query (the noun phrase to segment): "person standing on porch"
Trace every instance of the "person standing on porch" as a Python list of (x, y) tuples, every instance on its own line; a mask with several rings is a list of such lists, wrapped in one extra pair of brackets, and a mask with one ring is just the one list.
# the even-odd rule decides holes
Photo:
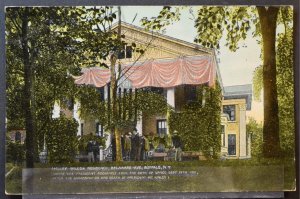
[(97, 157), (99, 154), (99, 143), (98, 142), (94, 140), (92, 143), (93, 154), (94, 158), (94, 162), (98, 161), (99, 159)]
[(88, 162), (94, 162), (94, 157), (93, 148), (93, 144), (91, 140), (90, 140), (87, 145), (88, 158)]
[(124, 144), (125, 156), (125, 160), (128, 161), (130, 160), (131, 148), (131, 138), (129, 136), (132, 134), (129, 132), (130, 133), (125, 135)]
[(135, 161), (139, 161), (140, 159), (140, 153), (141, 149), (140, 146), (141, 148), (140, 143), (140, 137), (137, 131), (134, 131), (133, 144), (134, 148), (133, 149), (134, 155), (134, 159)]
[(142, 134), (142, 136), (140, 136), (140, 159), (141, 161), (145, 160), (145, 138)]
[(175, 149), (175, 161), (181, 161), (182, 159), (182, 145), (181, 138), (179, 136), (177, 131), (175, 130), (173, 133), (172, 139), (173, 145)]

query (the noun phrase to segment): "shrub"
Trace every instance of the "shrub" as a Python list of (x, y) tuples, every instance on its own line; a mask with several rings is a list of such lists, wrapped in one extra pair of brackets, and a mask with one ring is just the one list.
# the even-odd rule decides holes
[(6, 156), (7, 154), (6, 160), (7, 158), (7, 162), (11, 162), (15, 164), (18, 164), (23, 162), (25, 158), (25, 149), (24, 144), (22, 144), (19, 142), (15, 142), (7, 141)]
[(48, 130), (46, 138), (47, 147), (48, 151), (49, 159), (50, 163), (60, 163), (73, 162), (75, 153), (76, 153), (76, 142), (77, 140), (76, 135), (78, 124), (75, 119), (69, 119), (63, 116), (62, 117), (51, 120)]

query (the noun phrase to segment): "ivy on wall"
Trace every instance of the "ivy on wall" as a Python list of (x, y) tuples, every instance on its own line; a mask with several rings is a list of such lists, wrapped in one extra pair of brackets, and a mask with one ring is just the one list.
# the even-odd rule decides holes
[[(186, 104), (180, 112), (176, 112), (168, 107), (166, 98), (158, 93), (140, 90), (131, 94), (127, 93), (117, 98), (118, 110), (118, 116), (113, 120), (109, 120), (114, 123), (110, 125), (118, 126), (125, 131), (131, 131), (130, 127), (135, 126), (135, 119), (138, 118), (140, 113), (148, 116), (160, 114), (166, 114), (168, 109), (170, 113), (169, 120), (169, 126), (171, 133), (176, 129), (183, 143), (185, 151), (201, 151), (208, 156), (218, 157), (220, 151), (221, 145), (221, 89), (218, 83), (216, 83), (216, 87), (212, 88), (205, 85), (201, 85), (197, 86), (197, 100), (193, 102)], [(94, 88), (81, 87), (85, 91), (81, 95), (81, 112), (82, 116), (94, 117), (100, 121), (109, 129), (108, 119), (110, 110), (108, 103), (100, 100), (100, 93)]]
[(112, 105), (108, 100), (104, 101), (101, 100), (101, 94), (97, 90), (97, 88), (84, 86), (79, 88), (78, 97), (80, 104), (80, 116), (83, 118), (87, 118), (98, 119), (99, 121), (107, 130), (113, 127), (118, 127), (121, 132), (128, 132), (133, 130), (136, 125), (137, 120), (143, 115), (151, 116), (159, 114), (166, 114), (168, 108), (166, 99), (163, 95), (153, 92), (146, 91), (142, 89), (138, 89), (134, 92), (129, 93), (129, 91), (118, 96), (116, 100), (117, 110), (117, 114), (115, 118), (111, 118), (111, 109)]
[(205, 85), (201, 85), (197, 86), (197, 100), (193, 102), (186, 104), (181, 112), (170, 111), (169, 126), (171, 132), (178, 131), (178, 135), (180, 136), (183, 143), (183, 147), (185, 151), (202, 151), (204, 155), (209, 156), (218, 157), (221, 147), (221, 89), (217, 82), (215, 88), (212, 88)]

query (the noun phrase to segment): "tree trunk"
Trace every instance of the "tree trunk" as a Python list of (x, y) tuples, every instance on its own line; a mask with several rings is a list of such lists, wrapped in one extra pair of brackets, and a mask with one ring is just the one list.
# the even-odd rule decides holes
[(265, 8), (267, 7), (257, 7), (261, 26), (261, 30), (263, 45), (263, 72), (264, 110), (263, 140), (263, 155), (266, 157), (276, 157), (280, 155), (280, 149), (279, 128), (278, 105), (277, 95), (276, 72), (276, 54), (275, 50), (276, 34), (276, 25), (279, 8), (273, 7)]
[(117, 105), (116, 101), (117, 93), (117, 86), (115, 69), (116, 61), (116, 56), (113, 54), (110, 59), (111, 61), (111, 66), (110, 70), (111, 74), (110, 91), (111, 99), (110, 97), (112, 109), (111, 114), (111, 122), (112, 126), (111, 129), (111, 133), (115, 136), (116, 148), (116, 161), (122, 161), (121, 146), (120, 134), (119, 130), (116, 126), (117, 122), (117, 115), (118, 117), (117, 110)]
[(117, 128), (115, 128), (115, 132), (116, 148), (116, 161), (122, 161), (122, 156), (121, 141), (121, 137), (120, 130), (117, 126)]
[(30, 8), (26, 7), (22, 16), (22, 32), (21, 37), (23, 58), (24, 70), (24, 83), (25, 81), (24, 90), (24, 100), (25, 118), (26, 140), (25, 139), (26, 145), (26, 167), (29, 168), (33, 168), (34, 166), (34, 130), (33, 117), (32, 100), (33, 98), (31, 90), (32, 88), (33, 75), (33, 71), (32, 66), (30, 62), (30, 57), (28, 45), (28, 26), (29, 18), (28, 20), (29, 13), (29, 9)]

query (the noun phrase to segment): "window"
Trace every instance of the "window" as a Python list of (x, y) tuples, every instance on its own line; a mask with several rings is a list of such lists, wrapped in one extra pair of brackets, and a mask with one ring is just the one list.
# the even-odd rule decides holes
[(126, 46), (126, 52), (125, 57), (128, 58), (132, 58), (132, 47), (130, 46)]
[(235, 105), (224, 105), (223, 108), (223, 113), (227, 115), (228, 115), (229, 119), (228, 117), (229, 121), (235, 121)]
[(15, 142), (21, 142), (21, 133), (17, 131), (15, 134)]
[(104, 101), (104, 87), (100, 87), (102, 88), (98, 88), (99, 94), (100, 92), (100, 100), (103, 101)]
[(236, 155), (236, 135), (234, 134), (228, 134), (228, 155)]
[(131, 58), (132, 58), (132, 47), (130, 46), (125, 45), (123, 49), (120, 51), (118, 55), (118, 59)]
[(197, 101), (197, 97), (196, 86), (192, 85), (186, 85), (184, 86), (184, 90), (185, 98), (187, 103), (192, 102), (193, 102)]
[[(74, 99), (72, 98), (64, 98), (62, 101), (63, 104), (67, 106), (66, 107), (69, 109), (67, 110), (73, 110), (74, 106)], [(63, 112), (63, 110), (60, 110), (60, 116)]]
[(99, 136), (103, 137), (103, 126), (98, 122), (96, 122), (96, 135)]
[(157, 133), (159, 136), (164, 135), (166, 135), (167, 131), (167, 126), (165, 118), (164, 120), (157, 120)]
[(225, 147), (225, 126), (223, 125), (221, 125), (221, 139), (222, 147)]

